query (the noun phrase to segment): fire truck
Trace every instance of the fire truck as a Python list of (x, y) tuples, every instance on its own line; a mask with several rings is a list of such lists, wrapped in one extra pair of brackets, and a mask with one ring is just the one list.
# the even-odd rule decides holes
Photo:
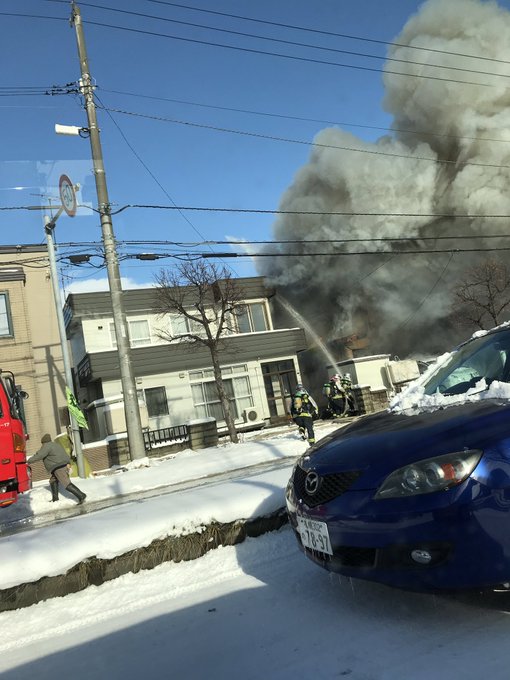
[(32, 486), (31, 471), (26, 459), (26, 442), (28, 438), (24, 415), (23, 400), (27, 398), (28, 394), (17, 387), (12, 372), (0, 369), (0, 508), (9, 506), (17, 500), (19, 494), (29, 490)]

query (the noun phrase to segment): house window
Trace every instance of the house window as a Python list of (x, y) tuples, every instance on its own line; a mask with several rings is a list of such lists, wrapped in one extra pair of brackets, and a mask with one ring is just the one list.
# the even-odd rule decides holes
[[(219, 421), (224, 421), (224, 416), (215, 381), (211, 375), (211, 371), (194, 371), (189, 374), (191, 380), (198, 380), (202, 382), (191, 384), (192, 393), (195, 410), (198, 418), (212, 417)], [(223, 384), (231, 405), (233, 417), (237, 419), (242, 415), (243, 410), (254, 405), (250, 382), (248, 375), (237, 376), (223, 379)], [(247, 365), (222, 368), (222, 374), (237, 373), (241, 371), (247, 373)]]
[(7, 292), (3, 292), (5, 293), (0, 293), (0, 337), (4, 337), (13, 336), (12, 320), (10, 310), (9, 297)]
[[(148, 320), (128, 320), (128, 328), (130, 340), (130, 347), (137, 347), (151, 344), (150, 330)], [(115, 326), (112, 321), (110, 324), (110, 332), (112, 347), (116, 349), (117, 345), (115, 330)]]
[(204, 327), (201, 323), (191, 320), (187, 317), (182, 315), (172, 314), (170, 317), (170, 332), (173, 337), (181, 336), (187, 334), (191, 334), (199, 336), (204, 336)]
[(170, 319), (171, 331), (170, 331), (172, 336), (176, 336), (183, 335), (189, 332), (189, 328), (188, 321), (187, 317), (176, 315), (171, 315)]
[(151, 344), (151, 339), (150, 335), (149, 324), (147, 320), (128, 321), (130, 341), (132, 347), (136, 347)]
[(237, 324), (239, 333), (245, 333), (267, 331), (268, 329), (267, 317), (266, 316), (265, 307), (263, 303), (251, 303), (245, 305), (242, 311), (236, 315), (237, 319)]
[(236, 405), (239, 416), (241, 415), (246, 408), (250, 408), (254, 405), (249, 378), (248, 376), (242, 376), (233, 378), (233, 385)]
[(169, 413), (167, 396), (165, 387), (156, 387), (154, 388), (148, 388), (144, 390), (145, 401), (147, 406), (148, 416), (153, 417), (168, 415)]

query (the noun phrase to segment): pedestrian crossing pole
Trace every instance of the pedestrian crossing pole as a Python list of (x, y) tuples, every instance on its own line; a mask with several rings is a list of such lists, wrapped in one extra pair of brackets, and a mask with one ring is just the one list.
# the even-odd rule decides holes
[(121, 279), (112, 221), (99, 130), (94, 99), (94, 89), (90, 72), (80, 11), (76, 3), (71, 2), (71, 23), (75, 28), (81, 72), (80, 89), (84, 99), (88, 122), (88, 132), (90, 140), (102, 235), (113, 313), (114, 324), (119, 361), (129, 448), (131, 460), (140, 459), (146, 457), (141, 424), (141, 419), (135, 380), (132, 365), (127, 322), (122, 295)]

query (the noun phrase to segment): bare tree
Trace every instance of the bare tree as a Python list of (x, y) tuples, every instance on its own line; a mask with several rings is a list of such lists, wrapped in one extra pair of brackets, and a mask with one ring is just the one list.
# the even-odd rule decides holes
[(507, 266), (498, 260), (488, 259), (478, 265), (473, 267), (466, 272), (464, 277), (454, 289), (453, 317), (461, 325), (475, 326), (485, 330), (501, 323), (508, 318), (510, 311), (510, 272)]
[(230, 403), (221, 374), (220, 361), (220, 352), (225, 346), (222, 338), (229, 333), (236, 332), (236, 317), (245, 310), (238, 284), (227, 269), (201, 260), (186, 260), (171, 270), (163, 269), (155, 276), (156, 288), (154, 311), (160, 315), (175, 315), (187, 320), (185, 333), (181, 327), (177, 333), (173, 330), (170, 324), (158, 333), (159, 337), (169, 341), (174, 340), (185, 345), (191, 350), (198, 345), (206, 346), (210, 352), (216, 387), (231, 441), (237, 444), (238, 438)]

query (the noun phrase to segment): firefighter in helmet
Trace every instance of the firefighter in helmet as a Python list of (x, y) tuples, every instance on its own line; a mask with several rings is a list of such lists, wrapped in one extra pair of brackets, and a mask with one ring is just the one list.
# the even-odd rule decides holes
[(341, 417), (345, 414), (347, 407), (346, 391), (342, 385), (340, 374), (336, 374), (331, 376), (328, 382), (324, 384), (323, 393), (327, 398), (328, 402), (328, 409), (334, 419)]
[(313, 423), (318, 414), (317, 404), (302, 384), (298, 384), (292, 396), (290, 413), (293, 420), (299, 428), (299, 433), (302, 439), (307, 441), (312, 445), (315, 441), (315, 437)]

